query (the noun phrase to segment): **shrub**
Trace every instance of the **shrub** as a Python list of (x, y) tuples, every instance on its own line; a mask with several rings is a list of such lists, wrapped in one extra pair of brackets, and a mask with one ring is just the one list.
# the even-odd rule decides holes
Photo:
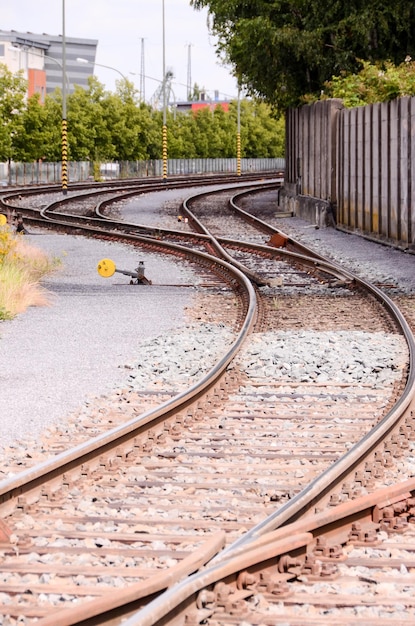
[(56, 270), (59, 264), (57, 259), (52, 260), (41, 250), (31, 245), (21, 235), (15, 236), (8, 227), (0, 227), (0, 320), (11, 319), (18, 314), (24, 312), (29, 306), (44, 306), (49, 304), (50, 297), (47, 290), (38, 283), (42, 277)]

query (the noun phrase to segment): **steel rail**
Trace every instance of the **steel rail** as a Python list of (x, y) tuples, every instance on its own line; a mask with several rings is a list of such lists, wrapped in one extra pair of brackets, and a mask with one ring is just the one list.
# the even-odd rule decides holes
[[(249, 541), (251, 537), (289, 521), (315, 499), (317, 494), (321, 494), (329, 489), (331, 472), (328, 471), (288, 503), (272, 516), (246, 534), (240, 541)], [(391, 300), (377, 288), (368, 284), (344, 269), (343, 276), (369, 290), (382, 302), (397, 319), (410, 349), (410, 376), (403, 395), (393, 411), (389, 413), (375, 429), (377, 432), (381, 427), (389, 431), (395, 424), (390, 425), (391, 418), (395, 417), (395, 411), (401, 405), (407, 406), (410, 401), (414, 375), (414, 340), (411, 332), (400, 312)], [(123, 436), (157, 418), (166, 411), (185, 405), (195, 395), (214, 383), (209, 383), (210, 372), (200, 386), (193, 387), (157, 409), (144, 414), (138, 421), (134, 420), (112, 434), (105, 434), (96, 445), (91, 442), (80, 449), (79, 453), (89, 455), (101, 445), (114, 447), (114, 439)], [(3, 501), (23, 485), (27, 480), (31, 485), (34, 481), (38, 484), (39, 476), (32, 476), (33, 470), (29, 470), (18, 478), (0, 483), (0, 497)], [(277, 248), (278, 253), (301, 261), (339, 277), (340, 269), (336, 266)], [(238, 350), (246, 335), (246, 324), (231, 350), (212, 371), (216, 379), (224, 370)], [(50, 463), (44, 463), (46, 473), (55, 472), (62, 464), (72, 464), (78, 455), (75, 448), (74, 453), (70, 452), (59, 455)], [(252, 325), (255, 298), (253, 289), (243, 273), (234, 268), (239, 278), (251, 294), (251, 300), (248, 327)], [(356, 450), (360, 450), (360, 443), (348, 452), (346, 456), (355, 466), (361, 459), (355, 457)], [(188, 254), (188, 249), (177, 245), (158, 242), (161, 246)], [(127, 235), (130, 241), (146, 243), (149, 241), (137, 235)], [(212, 262), (215, 257), (195, 251), (196, 256)], [(365, 450), (374, 444), (369, 435), (364, 438)], [(335, 466), (336, 470), (342, 467), (345, 472), (348, 461), (343, 462), (339, 461)], [(85, 232), (98, 234), (94, 228), (77, 226)], [(230, 270), (234, 266), (222, 261), (223, 266)], [(107, 231), (109, 235), (119, 236), (119, 232)], [(227, 551), (238, 545), (231, 544)], [(259, 250), (262, 246), (256, 246)]]
[[(357, 287), (365, 290), (376, 298), (385, 308), (393, 318), (404, 337), (408, 346), (409, 358), (409, 368), (406, 384), (402, 394), (390, 411), (365, 436), (328, 469), (277, 511), (262, 522), (251, 529), (241, 538), (226, 548), (223, 554), (229, 553), (241, 545), (245, 545), (254, 538), (275, 529), (284, 524), (291, 523), (321, 502), (328, 492), (344, 481), (346, 475), (353, 471), (366, 460), (368, 455), (376, 449), (381, 441), (396, 428), (415, 401), (415, 338), (404, 316), (394, 302), (383, 292), (379, 288), (360, 278), (347, 270), (343, 270), (344, 276), (355, 283)], [(328, 269), (328, 265), (324, 262), (310, 259), (316, 267)], [(293, 254), (286, 251), (287, 256)], [(295, 256), (302, 258), (300, 254)], [(280, 253), (285, 254), (281, 249)], [(336, 263), (334, 267), (339, 267)]]
[[(407, 381), (403, 393), (392, 409), (384, 417), (361, 441), (353, 446), (346, 454), (275, 513), (249, 531), (241, 538), (226, 548), (223, 554), (230, 552), (240, 544), (244, 544), (253, 538), (292, 521), (306, 512), (311, 506), (315, 506), (331, 490), (344, 479), (345, 475), (363, 463), (364, 458), (377, 447), (378, 439), (383, 440), (398, 424), (415, 399), (415, 338), (404, 316), (395, 303), (379, 288), (342, 267), (335, 261), (328, 261), (311, 249), (240, 208), (236, 204), (236, 198), (247, 195), (248, 191), (235, 195), (229, 202), (230, 207), (247, 221), (269, 234), (279, 234), (296, 249), (301, 253), (294, 253), (284, 248), (276, 248), (278, 256), (296, 258), (303, 263), (308, 263), (309, 267), (321, 270), (338, 268), (339, 272), (338, 277), (344, 277), (360, 289), (369, 293), (379, 301), (389, 313), (405, 338), (409, 354), (409, 368)], [(247, 248), (255, 248), (269, 254), (270, 246), (244, 243)], [(223, 245), (241, 246), (241, 242), (223, 238), (218, 238)]]
[(317, 538), (324, 535), (325, 530), (336, 525), (339, 535), (347, 536), (349, 530), (355, 522), (373, 518), (373, 512), (382, 502), (384, 507), (396, 501), (406, 500), (415, 496), (415, 479), (411, 479), (398, 485), (385, 488), (340, 505), (272, 531), (260, 537), (219, 561), (213, 561), (200, 571), (170, 587), (160, 596), (123, 622), (123, 626), (155, 626), (168, 623), (166, 620), (171, 612), (173, 623), (185, 623), (176, 621), (180, 605), (188, 606), (189, 599), (222, 580), (227, 579), (251, 567), (260, 565), (264, 561), (275, 560), (292, 552), (302, 550), (304, 555), (308, 547), (315, 544)]
[[(224, 261), (200, 251), (191, 251), (191, 255), (203, 264), (215, 265), (228, 273), (245, 292), (248, 302), (244, 321), (234, 342), (218, 362), (199, 382), (165, 402), (123, 425), (60, 454), (47, 461), (0, 482), (0, 505), (3, 510), (18, 496), (29, 495), (31, 491), (36, 490), (44, 481), (58, 476), (91, 458), (100, 455), (132, 438), (144, 427), (193, 403), (203, 393), (216, 383), (240, 349), (251, 330), (255, 321), (257, 304), (255, 291), (251, 283), (244, 274)], [(189, 256), (189, 249), (175, 244), (158, 242), (159, 247)], [(148, 240), (138, 235), (123, 235), (124, 239), (136, 243), (148, 244)], [(99, 231), (90, 227), (79, 227), (75, 229), (84, 233), (99, 235)], [(118, 232), (106, 231), (106, 235), (120, 236)]]
[[(131, 185), (132, 189), (125, 191), (125, 187), (112, 190), (118, 193), (113, 198), (105, 199), (95, 205), (94, 210), (94, 215), (73, 215), (57, 210), (77, 200), (81, 201), (108, 193), (109, 189), (95, 189), (87, 193), (83, 193), (76, 196), (67, 196), (49, 203), (40, 209), (30, 209), (7, 204), (14, 199), (19, 198), (20, 194), (16, 194), (0, 196), (0, 205), (5, 211), (18, 210), (23, 213), (30, 224), (40, 225), (39, 217), (44, 222), (56, 222), (56, 217), (51, 217), (51, 213), (65, 222), (76, 223), (83, 222), (89, 225), (100, 225), (101, 227), (114, 228), (125, 231), (133, 227), (135, 231), (153, 237), (176, 237), (183, 238), (183, 231), (150, 227), (134, 223), (120, 222), (109, 217), (104, 212), (112, 203), (135, 196), (139, 194), (154, 192), (169, 189), (179, 189), (191, 186), (205, 186), (210, 182), (198, 179), (195, 184), (187, 179), (186, 181), (181, 180), (168, 184), (157, 181), (155, 184)], [(220, 182), (220, 192), (235, 188), (240, 189), (242, 185), (252, 189), (253, 181), (231, 184), (225, 180)], [(194, 233), (185, 233), (188, 238), (194, 238), (197, 243), (203, 242), (204, 246), (212, 237), (201, 230), (202, 237)], [(231, 257), (227, 258), (226, 252), (223, 250), (223, 259), (230, 261)], [(30, 190), (27, 194), (28, 196), (37, 192)], [(209, 195), (212, 190), (199, 195)], [(256, 183), (263, 187), (263, 180)], [(216, 243), (216, 247), (220, 250), (220, 246)]]
[[(221, 175), (196, 176), (185, 177), (171, 177), (168, 182), (161, 182), (159, 178), (143, 178), (119, 180), (100, 182), (91, 181), (74, 183), (71, 186), (71, 190), (78, 191), (85, 189), (90, 190), (91, 195), (105, 193), (119, 189), (120, 191), (130, 188), (140, 189), (147, 188), (148, 192), (165, 189), (170, 189), (194, 186), (201, 186), (218, 183), (218, 179), (223, 178), (220, 184), (225, 184), (230, 181), (241, 182), (241, 178), (234, 175), (225, 174)], [(38, 195), (42, 193), (56, 193), (61, 191), (61, 187), (57, 184), (50, 185), (24, 186), (13, 188), (13, 192), (9, 189), (0, 193), (0, 206), (6, 209), (9, 208), (6, 202), (21, 196), (25, 196)], [(243, 175), (242, 179), (247, 185), (249, 180), (256, 180), (270, 177), (283, 176), (283, 172), (269, 172), (263, 173), (247, 174)], [(62, 199), (62, 203), (71, 202), (75, 199), (73, 194)], [(79, 194), (84, 197), (88, 194)]]
[(207, 228), (203, 225), (190, 208), (190, 204), (202, 199), (211, 195), (211, 192), (204, 192), (193, 196), (185, 200), (182, 204), (182, 210), (188, 217), (191, 223), (198, 233), (204, 234), (210, 238), (211, 245), (212, 245), (219, 257), (223, 258), (246, 274), (257, 285), (262, 286), (268, 283), (255, 273), (251, 271), (242, 264), (232, 258), (220, 243), (219, 239), (213, 236)]
[[(367, 289), (377, 300), (383, 303), (385, 307), (400, 323), (410, 351), (410, 374), (403, 394), (395, 406), (380, 423), (339, 461), (333, 467), (337, 467), (342, 472), (338, 480), (344, 480), (344, 476), (347, 469), (343, 460), (347, 457), (352, 463), (352, 468), (357, 466), (359, 459), (368, 451), (372, 451), (376, 444), (372, 433), (387, 434), (396, 426), (396, 421), (400, 418), (397, 414), (397, 409), (401, 409), (401, 414), (408, 410), (414, 394), (414, 340), (411, 332), (405, 320), (396, 306), (381, 290), (367, 283), (348, 271), (343, 270), (343, 276), (348, 280), (355, 282), (359, 287)], [(232, 544), (210, 563), (214, 567), (220, 567), (225, 560), (231, 559), (239, 550), (250, 550), (250, 546), (256, 541), (267, 537), (269, 533), (284, 525), (294, 522), (302, 506), (308, 512), (311, 506), (315, 504), (321, 496), (328, 492), (328, 484), (324, 481), (318, 484), (319, 478), (312, 484), (313, 488), (307, 488), (276, 513), (270, 516), (263, 522), (247, 533), (239, 540)], [(305, 257), (299, 254), (294, 254), (290, 251), (277, 248), (274, 253), (301, 260), (320, 270), (339, 276), (340, 267), (315, 258)], [(126, 425), (129, 433), (137, 427), (137, 423), (142, 417), (148, 421), (155, 419), (161, 415), (159, 406), (157, 409), (144, 414), (137, 420), (133, 420)], [(188, 254), (188, 249), (174, 244), (162, 244), (181, 251), (185, 250)], [(148, 240), (142, 237), (130, 235), (131, 239), (137, 241), (148, 242)], [(173, 399), (173, 406), (179, 398), (184, 399), (190, 389)], [(203, 253), (197, 253), (207, 260), (217, 259)], [(102, 437), (106, 446), (113, 442), (107, 440), (110, 433)], [(122, 427), (111, 432), (122, 431), (121, 439), (128, 434), (124, 431)], [(84, 231), (93, 232), (91, 227), (77, 227)], [(222, 262), (223, 266), (229, 271), (232, 266), (226, 262)], [(222, 358), (223, 373), (233, 356), (225, 364)], [(239, 272), (238, 281), (242, 276), (249, 285), (243, 272)], [(272, 252), (269, 246), (263, 246), (263, 251)], [(308, 503), (299, 500), (305, 495), (308, 499)], [(356, 458), (351, 459), (352, 450), (356, 452)], [(321, 476), (325, 477), (332, 469), (332, 468)], [(231, 240), (220, 240), (227, 242), (238, 243)], [(0, 490), (3, 484), (10, 481), (3, 481), (0, 485)], [(293, 503), (294, 509), (287, 510)], [(217, 372), (216, 381), (221, 373)], [(203, 390), (209, 387), (207, 382)], [(172, 411), (178, 407), (171, 406)], [(237, 341), (242, 338), (240, 333)], [(217, 370), (219, 363), (213, 370)], [(160, 406), (167, 406), (170, 402)], [(63, 453), (60, 457), (65, 457), (65, 453)], [(256, 246), (259, 250), (262, 246)], [(159, 596), (161, 602), (163, 596)], [(113, 234), (119, 236), (118, 232)], [(30, 475), (30, 470), (26, 473)]]
[[(246, 211), (237, 205), (237, 200), (241, 198), (249, 195), (250, 191), (244, 191), (234, 195), (233, 197), (229, 199), (228, 205), (231, 210), (241, 218), (261, 231), (271, 236), (276, 235), (280, 235), (281, 246), (277, 247), (290, 247), (301, 254), (324, 261), (327, 260), (324, 256), (320, 254), (276, 228)], [(279, 188), (275, 185), (268, 185), (263, 188), (272, 188), (274, 189)], [(269, 245), (273, 245), (271, 241)]]
[[(315, 268), (325, 271), (336, 269), (349, 281), (353, 283), (359, 288), (369, 293), (381, 303), (392, 317), (405, 338), (409, 353), (409, 371), (404, 391), (392, 409), (383, 417), (381, 421), (343, 456), (299, 493), (275, 512), (251, 529), (213, 558), (207, 568), (175, 586), (159, 596), (142, 610), (125, 622), (126, 626), (152, 626), (157, 622), (153, 621), (160, 610), (165, 616), (172, 607), (174, 595), (182, 590), (187, 597), (194, 593), (196, 584), (199, 591), (212, 582), (206, 582), (212, 570), (217, 572), (227, 563), (242, 552), (246, 554), (257, 541), (262, 538), (267, 542), (267, 537), (278, 529), (294, 523), (302, 518), (307, 520), (315, 514), (312, 509), (322, 502), (329, 492), (341, 485), (347, 475), (356, 470), (396, 428), (415, 404), (415, 338), (405, 318), (395, 303), (380, 289), (349, 271), (341, 268), (339, 264), (329, 262), (300, 244), (299, 248), (310, 252), (311, 256), (293, 253), (281, 248), (277, 248), (279, 255), (299, 259)], [(270, 232), (281, 232), (235, 206), (238, 212), (246, 213), (251, 223), (260, 222), (270, 228)], [(219, 238), (221, 244), (231, 243), (236, 246), (241, 242)], [(261, 245), (245, 244), (247, 247), (261, 249)], [(269, 253), (269, 246), (263, 246), (263, 251)], [(289, 238), (293, 246), (298, 245), (294, 239)], [(215, 580), (222, 578), (227, 574), (222, 573)], [(230, 566), (238, 568), (236, 563)]]
[(79, 622), (83, 623), (87, 620), (95, 618), (107, 611), (114, 611), (118, 608), (136, 604), (143, 598), (148, 597), (165, 589), (177, 580), (189, 575), (198, 570), (210, 560), (225, 545), (225, 531), (219, 531), (206, 540), (198, 550), (165, 571), (160, 572), (141, 582), (129, 585), (125, 588), (109, 591), (104, 595), (75, 607), (60, 610), (49, 617), (41, 618), (38, 622), (40, 626), (69, 626)]

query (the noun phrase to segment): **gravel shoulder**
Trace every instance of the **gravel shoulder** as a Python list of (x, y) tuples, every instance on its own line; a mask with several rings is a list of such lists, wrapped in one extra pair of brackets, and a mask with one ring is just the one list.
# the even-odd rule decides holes
[[(81, 403), (108, 391), (125, 380), (128, 373), (127, 364), (138, 358), (141, 344), (153, 337), (171, 332), (184, 324), (184, 309), (191, 303), (192, 289), (187, 286), (194, 281), (193, 271), (170, 260), (163, 260), (151, 254), (140, 254), (126, 246), (77, 237), (38, 231), (27, 236), (29, 242), (61, 260), (61, 268), (43, 282), (50, 295), (50, 306), (31, 308), (14, 319), (0, 324), (0, 383), (1, 387), (0, 420), (0, 446), (9, 445), (15, 440), (36, 436), (48, 425), (61, 420)], [(153, 281), (152, 285), (129, 285), (129, 277), (116, 272), (112, 278), (102, 278), (97, 271), (97, 263), (104, 258), (112, 258), (118, 268), (133, 271), (141, 260), (145, 261), (146, 276)]]

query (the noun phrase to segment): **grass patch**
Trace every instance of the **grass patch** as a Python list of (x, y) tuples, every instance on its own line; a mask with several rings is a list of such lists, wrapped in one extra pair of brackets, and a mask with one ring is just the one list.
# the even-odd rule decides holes
[(23, 312), (30, 306), (45, 306), (50, 305), (50, 294), (40, 283), (42, 278), (56, 270), (60, 264), (59, 260), (50, 258), (46, 253), (25, 241), (24, 236), (12, 234), (7, 227), (2, 227), (0, 235), (1, 246), (0, 253), (0, 320), (11, 319)]

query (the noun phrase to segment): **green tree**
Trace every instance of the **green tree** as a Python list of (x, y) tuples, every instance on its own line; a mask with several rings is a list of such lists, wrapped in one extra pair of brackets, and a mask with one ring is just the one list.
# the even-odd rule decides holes
[(415, 4), (401, 0), (391, 3), (387, 0), (348, 1), (286, 0), (191, 0), (191, 4), (195, 9), (208, 8), (211, 30), (218, 38), (218, 54), (234, 67), (234, 72), (241, 85), (245, 85), (250, 94), (260, 96), (280, 109), (301, 104), (304, 94), (319, 94), (326, 81), (342, 72), (353, 73), (360, 69), (360, 59), (371, 62), (381, 61), (402, 62), (406, 55), (415, 56)]
[(44, 158), (47, 152), (48, 134), (44, 131), (48, 121), (46, 107), (41, 103), (39, 94), (35, 94), (28, 99), (24, 110), (21, 115), (21, 124), (19, 130), (13, 137), (13, 160), (24, 162), (36, 161)]
[(210, 158), (231, 158), (235, 156), (236, 152), (236, 140), (237, 126), (235, 123), (235, 119), (219, 104), (214, 109), (212, 116), (210, 147)]
[[(74, 161), (89, 161), (97, 163), (111, 160), (126, 161), (162, 159), (162, 112), (153, 110), (138, 99), (134, 85), (127, 80), (118, 82), (116, 94), (106, 91), (101, 83), (92, 77), (86, 90), (78, 87), (67, 98), (68, 144), (68, 159)], [(13, 76), (6, 72), (0, 79), (0, 134), (2, 158), (26, 162), (41, 160), (59, 162), (62, 157), (62, 94), (60, 89), (47, 96), (42, 105), (37, 94), (25, 100), (26, 82), (14, 81)], [(168, 142), (168, 158), (227, 158), (236, 156), (237, 120), (237, 102), (233, 101), (228, 112), (220, 105), (187, 112), (167, 111)], [(267, 156), (283, 156), (278, 147), (283, 145), (283, 132), (272, 114), (270, 107), (260, 102), (241, 99), (241, 122), (242, 156), (256, 157)]]
[(193, 122), (192, 115), (187, 113), (178, 113), (175, 115), (169, 115), (167, 120), (168, 136), (168, 157), (173, 159), (194, 158), (196, 154), (192, 138), (192, 128)]
[(8, 161), (13, 158), (13, 139), (22, 130), (22, 117), (25, 107), (25, 96), (27, 88), (27, 82), (23, 77), (21, 71), (15, 74), (11, 73), (5, 64), (0, 64), (0, 161)]
[(106, 107), (110, 105), (111, 95), (95, 77), (90, 77), (87, 90), (76, 85), (74, 93), (69, 96), (67, 101), (68, 119), (68, 145), (69, 158), (76, 161), (83, 160), (97, 161), (115, 159), (116, 152), (112, 143), (111, 131), (108, 127)]
[[(169, 135), (169, 158), (231, 158), (236, 156), (237, 127), (238, 109), (237, 101), (231, 101), (228, 113), (220, 105), (216, 106), (213, 111), (208, 107), (194, 111), (177, 114), (176, 119), (169, 119), (168, 123)], [(285, 132), (284, 118), (275, 118), (270, 107), (264, 103), (248, 99), (241, 99), (240, 108), (241, 146), (242, 157), (252, 158), (269, 157), (280, 157), (284, 156)]]
[(44, 153), (44, 160), (50, 162), (59, 162), (62, 157), (62, 100), (60, 91), (58, 89), (54, 94), (46, 96), (44, 106), (44, 117), (45, 123), (43, 128), (44, 136), (44, 144), (45, 148)]
[(138, 92), (130, 81), (119, 81), (116, 94), (112, 94), (106, 101), (104, 119), (111, 136), (111, 141), (117, 160), (124, 161), (145, 160), (154, 158), (153, 146), (158, 132), (158, 123), (152, 115), (151, 109), (139, 100)]
[(242, 99), (240, 105), (241, 133), (241, 144), (242, 156), (249, 158), (275, 158), (284, 156), (285, 142), (285, 121), (283, 116), (276, 118), (273, 114), (270, 106), (262, 102), (246, 99)]
[[(349, 74), (343, 73), (339, 76), (334, 77), (325, 84), (325, 89), (320, 99), (331, 98), (340, 98), (346, 107), (360, 106), (377, 102), (385, 102), (399, 97), (410, 96), (415, 96), (415, 63), (408, 56), (404, 62), (396, 66), (390, 62), (372, 64), (368, 62), (362, 62), (362, 69), (357, 73)], [(309, 101), (313, 101), (312, 96)]]

